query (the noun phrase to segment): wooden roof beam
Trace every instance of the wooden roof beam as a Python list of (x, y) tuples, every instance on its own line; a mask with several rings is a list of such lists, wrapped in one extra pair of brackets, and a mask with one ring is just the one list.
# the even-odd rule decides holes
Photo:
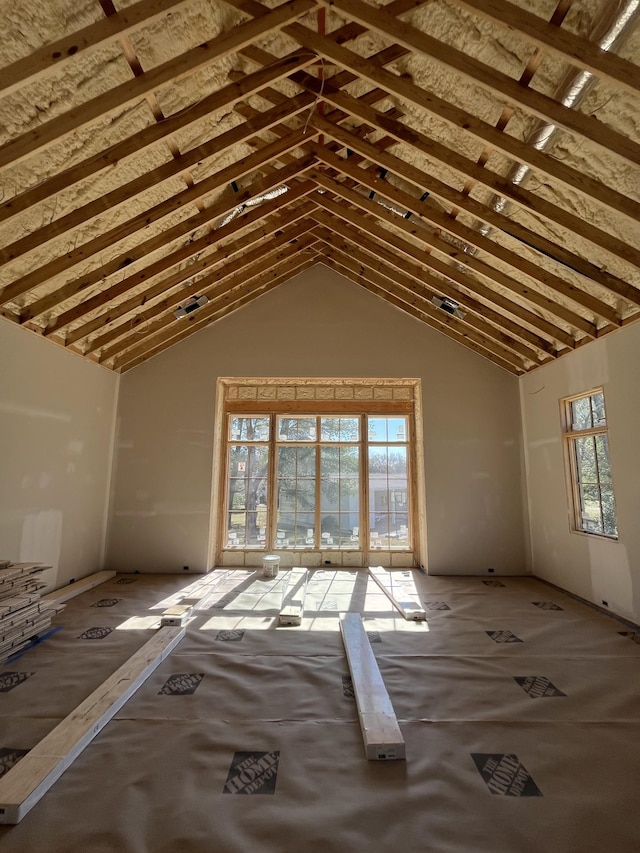
[(373, 85), (381, 87), (397, 97), (410, 102), (441, 119), (449, 125), (492, 147), (509, 158), (528, 165), (538, 173), (559, 182), (568, 188), (597, 203), (636, 222), (640, 217), (640, 203), (607, 186), (578, 170), (568, 166), (541, 152), (521, 140), (500, 131), (488, 123), (423, 90), (407, 79), (377, 67), (367, 59), (298, 24), (287, 27), (287, 33), (295, 33), (296, 38), (303, 46), (352, 71)]
[[(277, 90), (267, 86), (260, 94), (267, 100), (277, 106), (288, 101), (287, 97)], [(261, 49), (251, 45), (249, 49), (243, 50), (243, 54), (257, 61), (272, 62), (275, 58)], [(371, 105), (386, 97), (387, 93), (379, 89), (373, 89), (357, 98), (363, 103)], [(398, 56), (398, 51), (393, 47), (376, 54), (372, 61), (380, 65), (394, 61)], [(331, 78), (334, 86), (345, 86), (354, 80), (355, 76), (348, 72), (342, 72)], [(236, 110), (245, 118), (252, 119), (257, 112), (247, 104), (237, 105)], [(283, 124), (272, 128), (272, 132), (282, 136), (290, 136), (291, 128)], [(342, 111), (334, 110), (326, 117), (336, 121), (348, 117)], [(389, 136), (377, 143), (379, 147), (384, 149), (395, 143)], [(393, 107), (383, 114), (396, 118), (403, 114), (397, 108)], [(375, 127), (368, 128), (363, 124), (358, 130), (364, 132), (375, 132)], [(336, 151), (340, 144), (332, 143), (326, 147)], [(300, 149), (307, 152), (311, 150), (309, 142)], [(294, 74), (288, 79), (297, 82)], [(340, 31), (336, 31), (331, 35), (335, 37)], [(402, 54), (407, 51), (400, 49)], [(253, 139), (250, 144), (254, 144)]]
[(520, 375), (525, 372), (523, 368), (518, 369), (511, 363), (501, 358), (491, 350), (486, 348), (455, 330), (440, 325), (414, 307), (405, 303), (372, 281), (363, 272), (357, 273), (344, 264), (329, 256), (325, 256), (323, 262), (346, 278), (409, 315), (430, 326), (453, 340), (487, 359), (508, 372), (515, 375)]
[[(299, 24), (293, 24), (283, 28), (285, 32), (303, 45), (350, 70), (357, 76), (363, 77), (374, 85), (380, 85), (391, 93), (403, 97), (432, 112), (454, 127), (461, 127), (508, 156), (526, 163), (549, 177), (557, 179), (581, 193), (587, 195), (634, 220), (640, 217), (640, 204), (571, 168), (565, 166), (510, 136), (477, 119), (472, 118), (449, 103), (424, 92), (404, 79), (379, 69), (379, 78), (375, 80), (375, 69), (371, 69), (367, 60)], [(257, 17), (264, 16), (264, 8), (254, 0), (226, 0), (230, 4)], [(397, 14), (389, 5), (385, 11)], [(505, 148), (501, 147), (501, 139), (504, 139)]]
[[(316, 263), (315, 255), (309, 258), (302, 255), (294, 255), (276, 265), (271, 266), (248, 277), (245, 272), (237, 273), (228, 283), (231, 289), (226, 295), (226, 305), (221, 305), (219, 301), (211, 302), (192, 314), (178, 320), (174, 317), (174, 322), (136, 346), (131, 347), (113, 361), (114, 369), (126, 369), (130, 362), (160, 347), (165, 347), (208, 325), (216, 319), (226, 316), (289, 278), (301, 269)], [(238, 289), (234, 293), (230, 292), (234, 287)]]
[[(387, 223), (412, 236), (422, 237), (414, 227), (371, 202), (353, 193), (346, 199), (347, 189), (337, 190), (333, 186), (331, 191), (335, 192), (349, 203), (369, 214), (376, 220)], [(497, 283), (553, 316), (555, 303), (539, 294), (524, 287), (518, 282), (505, 275), (499, 274), (494, 280), (490, 268), (485, 275), (481, 268), (471, 267), (492, 283)], [(342, 203), (326, 195), (313, 196), (320, 206), (357, 227), (366, 227), (362, 221), (362, 217), (356, 214)], [(543, 316), (537, 319), (546, 322), (547, 335), (573, 349), (577, 345), (573, 336), (567, 333), (561, 328), (550, 323)], [(453, 280), (458, 281), (458, 274), (455, 264), (438, 262), (438, 268), (434, 263), (437, 259), (430, 255), (424, 258), (424, 262)], [(371, 233), (387, 241), (384, 228), (376, 230), (370, 228)], [(468, 289), (474, 289), (475, 279), (467, 275)], [(450, 259), (452, 247), (446, 252), (446, 243), (440, 251)], [(539, 322), (537, 328), (543, 331), (545, 327)], [(483, 285), (488, 291), (492, 290), (491, 285)], [(467, 260), (473, 260), (470, 255)]]
[(274, 289), (294, 276), (317, 264), (318, 257), (310, 257), (300, 261), (299, 265), (290, 267), (284, 272), (259, 288), (255, 295), (249, 295), (239, 299), (237, 303), (225, 307), (201, 326), (192, 326), (175, 335), (168, 340), (153, 345), (143, 353), (122, 364), (117, 370), (120, 374), (126, 372), (143, 363), (155, 355), (185, 339), (205, 326), (210, 325), (229, 315), (250, 302)]
[(633, 165), (640, 165), (640, 146), (627, 137), (589, 116), (572, 109), (534, 89), (520, 85), (517, 80), (434, 38), (404, 22), (399, 21), (384, 9), (380, 9), (358, 0), (321, 0), (325, 4), (415, 52), (422, 53), (461, 76), (465, 80), (479, 85), (500, 99), (525, 110), (536, 117), (590, 140)]
[[(324, 196), (324, 211), (317, 211), (312, 215), (315, 221), (334, 229), (336, 221), (342, 221), (342, 228), (347, 234), (353, 226), (353, 234), (360, 239), (371, 239), (381, 255), (387, 258), (388, 262), (403, 269), (408, 258), (430, 275), (435, 272), (442, 277), (439, 287), (442, 293), (458, 300), (461, 288), (463, 301), (471, 294), (473, 299), (477, 297), (493, 308), (498, 308), (535, 331), (534, 345), (539, 346), (537, 335), (543, 335), (558, 348), (575, 348), (576, 341), (561, 329), (481, 281), (462, 271), (455, 265), (447, 264), (413, 243), (404, 240), (377, 222), (352, 210), (345, 209), (334, 199)], [(544, 350), (553, 354), (554, 350), (542, 345)]]
[[(339, 43), (353, 40), (367, 32), (369, 28), (351, 20), (327, 35), (331, 38), (335, 38)], [(402, 16), (430, 3), (432, 0), (390, 0), (386, 7), (388, 12), (396, 17)], [(269, 8), (254, 0), (224, 0), (227, 4), (257, 19), (262, 18), (268, 13)], [(283, 26), (282, 31), (295, 39), (294, 35), (287, 30), (287, 26)], [(320, 7), (320, 1), (317, 6)]]
[(433, 176), (392, 155), (381, 151), (378, 144), (372, 145), (344, 128), (330, 123), (327, 118), (316, 115), (312, 121), (316, 128), (348, 148), (377, 163), (382, 167), (414, 183), (422, 193), (426, 190), (442, 202), (460, 207), (483, 222), (497, 228), (508, 236), (521, 241), (557, 262), (570, 268), (633, 303), (640, 305), (640, 291), (626, 282), (604, 271), (579, 256), (548, 240), (504, 215), (443, 183)]
[[(303, 94), (263, 113), (258, 113), (254, 118), (219, 135), (207, 142), (195, 147), (84, 205), (55, 220), (0, 250), (0, 265), (8, 263), (56, 238), (129, 201), (138, 195), (179, 175), (191, 166), (199, 165), (252, 138), (262, 131), (271, 129), (274, 125), (291, 118), (310, 107), (315, 100), (310, 93)], [(138, 215), (145, 226), (176, 209), (192, 202), (208, 191), (206, 187), (208, 178), (184, 190), (149, 210)]]
[[(592, 338), (596, 337), (597, 331), (595, 325), (536, 290), (522, 283), (518, 278), (510, 276), (491, 266), (481, 259), (464, 251), (437, 237), (427, 229), (413, 225), (404, 219), (391, 213), (375, 202), (345, 187), (340, 183), (327, 177), (321, 172), (312, 169), (310, 177), (322, 186), (340, 196), (348, 202), (420, 240), (456, 262), (472, 268), (488, 279), (508, 289), (570, 324)], [(327, 201), (320, 196), (316, 199), (323, 207)]]
[[(235, 287), (249, 278), (253, 278), (289, 259), (298, 252), (303, 252), (317, 241), (317, 237), (307, 234), (298, 239), (295, 247), (288, 245), (267, 245), (238, 258), (226, 267), (222, 276), (212, 277), (196, 292), (209, 298), (209, 306), (225, 304), (236, 299)], [(188, 294), (179, 294), (167, 300), (167, 305), (156, 306), (142, 315), (145, 324), (144, 333), (147, 338), (151, 337), (174, 325), (178, 320), (171, 309), (186, 298)], [(142, 332), (139, 327), (136, 331), (129, 330), (127, 334), (101, 352), (99, 358), (100, 363), (116, 358), (119, 354), (139, 344)]]
[[(340, 157), (324, 150), (322, 146), (316, 146), (315, 150), (318, 158), (362, 184), (405, 207), (415, 215), (472, 246), (508, 264), (519, 272), (555, 291), (608, 322), (619, 325), (621, 321), (616, 311), (607, 304), (521, 256), (517, 253), (484, 236), (477, 230), (464, 225), (441, 211), (420, 201), (421, 187), (420, 183), (421, 173), (403, 162), (383, 153), (377, 158), (377, 162), (408, 181), (416, 182), (416, 197), (400, 190), (373, 172), (364, 173), (349, 162), (350, 158)], [(313, 123), (319, 129), (329, 134), (330, 128), (319, 119)], [(371, 149), (372, 159), (376, 150), (373, 146), (357, 145), (360, 152)], [(640, 304), (640, 292), (636, 292), (635, 300)]]
[[(136, 194), (173, 176), (188, 166), (226, 150), (232, 145), (245, 140), (251, 136), (250, 132), (268, 128), (278, 119), (283, 120), (312, 105), (313, 95), (304, 94), (292, 100), (282, 97), (283, 105), (237, 128), (196, 148), (127, 184), (53, 222), (49, 225), (17, 241), (0, 253), (0, 261), (9, 261), (23, 253), (31, 250), (100, 214), (110, 208), (127, 201)], [(187, 201), (198, 193), (198, 185), (182, 192), (181, 197)], [(380, 61), (391, 61), (396, 54), (386, 52)], [(159, 204), (155, 209), (154, 219), (162, 214), (163, 207)], [(141, 214), (146, 225), (151, 220), (147, 214)], [(113, 238), (103, 235), (103, 239), (112, 242)], [(173, 202), (166, 202), (164, 208), (168, 207)], [(385, 95), (380, 91), (380, 98)], [(290, 128), (285, 131), (290, 135)]]
[[(366, 187), (407, 210), (423, 222), (432, 224), (436, 233), (443, 231), (462, 241), (467, 245), (479, 249), (494, 260), (499, 260), (514, 268), (517, 276), (523, 274), (585, 308), (608, 322), (619, 323), (618, 316), (614, 310), (604, 303), (524, 258), (466, 226), (444, 213), (420, 201), (418, 195), (413, 196), (397, 188), (387, 181), (381, 179), (377, 173), (351, 166), (349, 159), (331, 154), (318, 145), (315, 150), (319, 159), (356, 181), (360, 185)], [(459, 261), (461, 251), (457, 248), (455, 254), (448, 252)]]
[[(68, 332), (66, 338), (66, 345), (73, 345), (99, 329), (107, 328), (137, 309), (179, 286), (196, 275), (209, 272), (212, 268), (225, 263), (236, 254), (288, 227), (315, 210), (315, 205), (308, 202), (299, 205), (294, 202), (287, 205), (283, 213), (268, 217), (260, 224), (236, 240), (224, 244), (216, 251), (210, 254), (201, 253), (193, 262), (161, 279), (142, 292), (122, 302), (116, 302), (119, 295), (109, 292), (110, 302), (101, 301), (97, 307), (88, 307), (92, 300), (82, 303), (86, 308), (86, 313), (97, 310), (107, 304), (107, 310)], [(65, 321), (64, 315), (60, 315), (46, 330), (47, 334), (58, 332), (73, 320)], [(85, 349), (85, 354), (92, 352), (97, 347), (94, 338)], [(134, 322), (133, 316), (124, 322)], [(105, 339), (110, 332), (105, 332)]]
[[(227, 280), (231, 275), (255, 264), (274, 264), (288, 257), (293, 250), (298, 251), (307, 248), (314, 240), (306, 235), (312, 226), (310, 222), (300, 222), (274, 239), (262, 242), (250, 251), (242, 253), (233, 260), (225, 260), (223, 270), (211, 269), (201, 278), (187, 287), (164, 295), (162, 301), (148, 307), (133, 317), (131, 321), (117, 327), (92, 341), (90, 347), (85, 350), (85, 354), (100, 350), (99, 362), (107, 361), (135, 342), (139, 342), (141, 334), (150, 335), (163, 328), (175, 319), (172, 312), (174, 308), (192, 296), (205, 294), (211, 302), (227, 290)], [(246, 273), (251, 274), (251, 268)]]
[(517, 371), (525, 372), (531, 362), (524, 359), (506, 347), (502, 346), (491, 336), (478, 331), (473, 325), (444, 313), (439, 311), (427, 300), (422, 299), (396, 284), (385, 275), (372, 269), (368, 264), (361, 264), (351, 255), (341, 253), (327, 244), (324, 253), (325, 257), (337, 261), (340, 265), (379, 288), (377, 295), (404, 311), (410, 308), (419, 312), (422, 316), (422, 322), (447, 335), (452, 331), (466, 342), (473, 342), (504, 362), (508, 363)]
[(529, 347), (505, 332), (503, 327), (496, 327), (483, 317), (468, 309), (463, 319), (453, 315), (445, 314), (431, 303), (431, 297), (441, 295), (437, 289), (429, 287), (423, 279), (412, 277), (410, 270), (402, 272), (388, 265), (375, 254), (371, 254), (362, 248), (357, 242), (343, 241), (341, 246), (336, 245), (333, 231), (321, 227), (313, 232), (326, 244), (325, 253), (330, 257), (343, 257), (342, 263), (357, 272), (364, 267), (368, 269), (370, 277), (403, 301), (415, 307), (436, 321), (456, 330), (469, 327), (472, 335), (477, 334), (484, 340), (491, 341), (495, 352), (518, 366), (523, 366), (523, 359), (532, 364), (540, 364), (538, 354)]
[[(323, 240), (327, 232), (332, 234), (331, 244), (350, 255), (354, 247), (362, 251), (369, 260), (373, 259), (379, 263), (384, 263), (388, 269), (395, 270), (393, 276), (406, 274), (413, 279), (414, 284), (432, 296), (447, 296), (462, 304), (463, 308), (527, 344), (529, 352), (536, 351), (531, 360), (541, 362), (555, 356), (555, 348), (542, 337), (529, 331), (526, 327), (512, 320), (504, 313), (451, 285), (449, 281), (435, 276), (428, 264), (413, 262), (409, 255), (386, 247), (381, 241), (375, 241), (362, 230), (357, 230), (346, 223), (316, 211), (312, 217), (324, 231), (318, 234)], [(487, 289), (485, 296), (491, 297), (492, 293)]]
[[(272, 177), (265, 183), (258, 181), (234, 195), (232, 199), (224, 200), (146, 240), (101, 266), (64, 285), (56, 291), (27, 306), (21, 314), (24, 321), (31, 320), (99, 281), (139, 260), (229, 211), (244, 202), (274, 186)], [(145, 228), (154, 212), (160, 210), (164, 216), (181, 207), (181, 202), (192, 200), (195, 188), (185, 190), (153, 208), (113, 228), (67, 254), (47, 263), (6, 287), (0, 296), (0, 301), (5, 303), (110, 247), (134, 233)], [(205, 195), (258, 169), (283, 151), (293, 149), (299, 145), (301, 134), (290, 136), (288, 140), (280, 140), (200, 182), (195, 186)], [(308, 157), (277, 173), (282, 183), (313, 165), (312, 158)], [(304, 138), (310, 138), (316, 133), (312, 131)], [(254, 192), (254, 186), (261, 188)]]
[(104, 20), (100, 20), (66, 36), (52, 43), (46, 44), (26, 56), (0, 69), (0, 97), (4, 97), (22, 86), (39, 80), (53, 71), (57, 71), (76, 57), (87, 51), (115, 41), (120, 37), (130, 33), (188, 5), (192, 0), (139, 0), (141, 1), (115, 13)]
[[(420, 153), (458, 172), (465, 177), (510, 200), (527, 211), (548, 222), (579, 234), (582, 238), (635, 266), (640, 268), (640, 251), (580, 217), (519, 186), (514, 185), (501, 175), (456, 152), (408, 125), (385, 116), (366, 104), (341, 91), (334, 91), (329, 80), (324, 86), (322, 99), (343, 111), (347, 115), (355, 116), (395, 138), (399, 143), (413, 147)], [(320, 95), (320, 84), (308, 74), (293, 75), (308, 90)]]
[[(164, 272), (172, 269), (205, 251), (219, 242), (230, 239), (247, 228), (257, 224), (282, 208), (287, 208), (298, 199), (314, 191), (316, 184), (308, 181), (294, 185), (290, 191), (290, 198), (285, 205), (281, 196), (256, 206), (215, 231), (216, 241), (212, 241), (212, 235), (209, 233), (194, 241), (183, 245), (175, 251), (161, 258), (119, 282), (112, 285), (106, 290), (68, 309), (58, 316), (51, 326), (51, 333), (47, 327), (44, 334), (51, 334), (80, 319), (143, 284), (147, 284)], [(194, 264), (188, 263), (163, 280), (166, 288), (182, 282), (199, 269), (203, 268), (197, 259)]]
[(275, 59), (274, 63), (242, 78), (205, 97), (200, 101), (154, 124), (65, 170), (56, 174), (32, 188), (11, 198), (0, 205), (0, 223), (34, 205), (53, 197), (58, 193), (110, 166), (115, 165), (173, 134), (190, 126), (210, 114), (230, 106), (243, 98), (251, 96), (263, 88), (316, 61), (315, 56), (298, 50), (281, 59)]
[[(149, 126), (105, 150), (55, 175), (32, 188), (10, 199), (0, 206), (0, 222), (50, 197), (80, 181), (147, 148), (156, 142), (198, 121), (216, 111), (232, 105), (242, 98), (248, 97), (275, 82), (317, 61), (317, 56), (312, 52), (296, 50), (283, 57), (272, 56), (250, 44), (238, 51), (255, 62), (261, 63), (266, 58), (270, 60), (270, 64), (246, 75), (158, 123)], [(352, 22), (331, 33), (330, 37), (341, 42), (355, 38), (366, 29)], [(395, 0), (388, 7), (396, 16), (423, 4), (424, 0)], [(383, 51), (386, 57), (383, 64), (408, 53), (406, 49), (397, 47)], [(268, 13), (268, 9), (262, 7), (262, 17)]]
[(451, 0), (455, 5), (465, 8), (475, 15), (490, 21), (502, 27), (521, 33), (540, 48), (548, 51), (577, 67), (590, 72), (607, 83), (626, 90), (637, 97), (640, 93), (639, 72), (638, 66), (612, 53), (603, 51), (595, 44), (587, 39), (555, 27), (543, 19), (506, 0)]
[(319, 4), (316, 0), (287, 0), (260, 18), (255, 18), (232, 29), (209, 42), (192, 49), (124, 83), (119, 85), (52, 120), (41, 125), (0, 148), (0, 168), (19, 162), (34, 153), (67, 136), (74, 131), (117, 109), (121, 109), (141, 98), (146, 94), (167, 84), (176, 82), (206, 65), (219, 60), (235, 52), (259, 38), (317, 8)]

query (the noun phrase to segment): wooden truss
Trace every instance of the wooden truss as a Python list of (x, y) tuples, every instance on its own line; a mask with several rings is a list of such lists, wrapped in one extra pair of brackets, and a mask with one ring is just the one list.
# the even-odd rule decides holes
[[(514, 374), (522, 374), (640, 317), (640, 195), (589, 164), (603, 159), (615, 172), (638, 177), (640, 144), (612, 111), (608, 121), (571, 107), (536, 83), (536, 73), (547, 58), (562, 78), (570, 67), (592, 74), (609, 99), (640, 95), (637, 65), (562, 26), (575, 0), (559, 0), (549, 21), (506, 0), (451, 0), (462, 26), (475, 27), (498, 39), (503, 32), (518, 38), (520, 75), (458, 49), (429, 32), (428, 1), (394, 0), (383, 6), (361, 0), (287, 0), (276, 5), (247, 0), (225, 0), (223, 28), (211, 38), (146, 69), (135, 48), (136, 37), (157, 38), (169, 20), (195, 13), (201, 0), (142, 0), (119, 11), (109, 0), (96, 0), (96, 22), (51, 41), (1, 70), (0, 98), (20, 99), (48, 80), (62, 83), (76, 64), (109, 47), (128, 63), (130, 80), (97, 86), (99, 93), (68, 110), (45, 115), (0, 147), (0, 169), (7, 177), (0, 213), (0, 309), (5, 318), (114, 371), (126, 371), (255, 299), (312, 265), (323, 263), (380, 298)], [(581, 168), (573, 158), (529, 143), (525, 130), (537, 121), (558, 129), (566, 153), (585, 152)], [(144, 126), (126, 136), (108, 129), (125, 110), (146, 110)], [(423, 61), (451, 81), (449, 98), (426, 87), (416, 62)], [(66, 144), (76, 150), (99, 123), (104, 144), (66, 163), (59, 155)], [(455, 87), (477, 91), (493, 110), (463, 108)], [(206, 72), (214, 82), (195, 99), (179, 93)], [(11, 176), (32, 168), (39, 179), (10, 194)], [(204, 295), (209, 301), (188, 316), (176, 317), (177, 307)], [(525, 183), (508, 177), (519, 164), (535, 178)], [(179, 105), (167, 114), (162, 106), (169, 91)]]

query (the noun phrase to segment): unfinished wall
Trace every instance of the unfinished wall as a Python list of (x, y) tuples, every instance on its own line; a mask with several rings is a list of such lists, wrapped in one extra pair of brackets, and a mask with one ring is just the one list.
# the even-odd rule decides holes
[(56, 587), (101, 569), (103, 554), (118, 377), (4, 321), (0, 321), (0, 477), (0, 557), (18, 561), (42, 561), (54, 567), (45, 577), (49, 586)]
[[(636, 513), (640, 502), (640, 466), (638, 454), (638, 425), (640, 421), (640, 326), (636, 324), (590, 344), (552, 364), (520, 379), (528, 474), (528, 486), (533, 570), (535, 574), (600, 605), (606, 600), (611, 610), (636, 621), (640, 620), (640, 530)], [(587, 391), (599, 386), (604, 386), (613, 482), (617, 513), (619, 541), (612, 541), (590, 535), (570, 532), (567, 493), (564, 474), (559, 401), (562, 397)]]
[(422, 379), (429, 571), (442, 573), (503, 572), (522, 572), (524, 555), (521, 489), (520, 420), (517, 379), (381, 301), (320, 264), (238, 312), (126, 374), (121, 379), (116, 473), (108, 559), (110, 569), (151, 571), (205, 570), (209, 533), (215, 391), (217, 376), (303, 376), (418, 377)]

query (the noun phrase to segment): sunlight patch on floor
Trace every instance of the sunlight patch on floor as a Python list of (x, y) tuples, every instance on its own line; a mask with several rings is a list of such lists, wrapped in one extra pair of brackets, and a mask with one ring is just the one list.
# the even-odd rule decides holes
[[(203, 631), (224, 630), (264, 630), (278, 627), (277, 621), (289, 575), (286, 569), (273, 578), (264, 577), (259, 570), (225, 569), (214, 571), (187, 584), (149, 607), (146, 614), (126, 618), (116, 630), (147, 630), (160, 628), (159, 617), (162, 611), (177, 605), (193, 605), (193, 612), (186, 624), (192, 622), (199, 616), (209, 616), (197, 630)], [(338, 631), (340, 614), (352, 611), (361, 613), (368, 630), (383, 631), (429, 631), (428, 623), (407, 622), (366, 571), (309, 569), (304, 618), (300, 626), (283, 628), (283, 630), (324, 631)], [(397, 593), (416, 590), (411, 571), (390, 573)]]

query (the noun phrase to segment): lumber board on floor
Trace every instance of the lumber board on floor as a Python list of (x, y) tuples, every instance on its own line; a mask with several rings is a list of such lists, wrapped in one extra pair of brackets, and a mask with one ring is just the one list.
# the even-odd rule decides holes
[(0, 779), (0, 824), (18, 824), (148, 677), (184, 637), (185, 627), (163, 627), (30, 751)]
[(279, 626), (296, 626), (301, 624), (303, 618), (309, 571), (305, 568), (295, 567), (286, 573), (283, 579), (282, 599), (278, 622)]
[(51, 627), (51, 617), (56, 614), (54, 610), (50, 613), (42, 613), (38, 614), (38, 618), (31, 620), (29, 625), (15, 627), (0, 638), (0, 661), (4, 662), (9, 658), (21, 651), (25, 649), (35, 641), (41, 638)]
[[(413, 583), (409, 572), (405, 570), (401, 571), (389, 571), (381, 566), (369, 567), (369, 574), (404, 618), (410, 621), (426, 621), (425, 611), (414, 588), (412, 588)], [(407, 575), (410, 577), (402, 577)]]
[(0, 662), (17, 653), (35, 641), (50, 627), (52, 618), (63, 605), (44, 601), (39, 591), (46, 586), (41, 579), (41, 572), (52, 567), (37, 563), (26, 562), (20, 563), (12, 563), (8, 561), (0, 561)]
[(190, 618), (195, 607), (191, 604), (183, 605), (174, 605), (163, 611), (161, 618), (161, 627), (168, 626), (173, 626), (173, 627), (185, 625)]
[(53, 567), (37, 563), (12, 563), (4, 560), (0, 565), (0, 584), (4, 584), (12, 581), (22, 581)]
[(26, 614), (37, 610), (41, 610), (45, 608), (46, 604), (37, 593), (24, 595), (16, 595), (10, 598), (6, 598), (0, 601), (0, 620), (2, 625), (10, 623), (4, 621), (10, 618), (18, 612), (22, 612)]
[(64, 602), (97, 586), (116, 576), (116, 571), (102, 571), (93, 574), (69, 584), (43, 596), (42, 599), (48, 601), (54, 601), (58, 603)]
[(382, 760), (405, 759), (406, 755), (405, 743), (397, 721), (395, 713), (376, 660), (360, 614), (350, 612), (340, 616), (340, 627), (350, 671), (367, 760)]

